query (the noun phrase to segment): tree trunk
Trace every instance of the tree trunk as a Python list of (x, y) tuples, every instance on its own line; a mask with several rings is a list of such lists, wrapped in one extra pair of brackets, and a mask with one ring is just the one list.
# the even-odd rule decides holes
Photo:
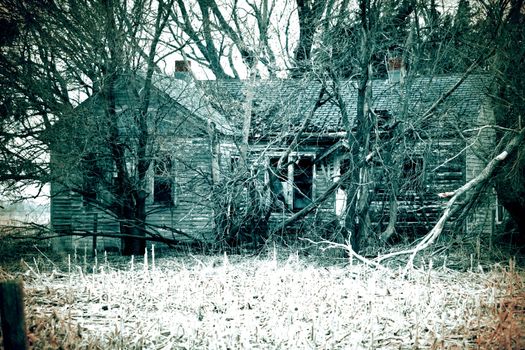
[(386, 242), (393, 236), (395, 232), (395, 227), (397, 222), (398, 212), (398, 203), (397, 198), (394, 191), (390, 196), (389, 203), (389, 219), (388, 224), (385, 230), (381, 234), (381, 241)]
[(138, 194), (135, 196), (130, 196), (123, 204), (123, 208), (122, 217), (120, 221), (121, 234), (135, 236), (137, 237), (125, 237), (121, 238), (122, 250), (122, 255), (128, 256), (131, 255), (142, 255), (145, 253), (146, 245), (146, 240), (144, 239), (146, 235), (145, 223), (146, 217), (146, 197)]
[[(354, 143), (351, 147), (351, 169), (348, 171), (352, 171), (350, 192), (346, 194), (349, 201), (347, 204), (347, 217), (345, 221), (346, 227), (350, 234), (350, 241), (355, 252), (358, 252), (368, 235), (369, 213), (370, 204), (368, 179), (369, 167), (366, 162), (361, 162), (370, 152), (370, 140), (371, 124), (367, 106), (368, 72), (368, 66), (362, 68), (363, 75), (359, 82), (357, 102), (357, 110), (356, 119), (357, 129), (353, 138)], [(356, 165), (361, 163), (361, 167)]]
[(314, 40), (318, 24), (321, 19), (328, 2), (327, 0), (311, 0), (313, 1), (296, 0), (299, 25), (299, 34), (298, 43), (294, 53), (295, 67), (291, 72), (291, 76), (295, 78), (301, 77), (308, 69), (310, 62)]
[[(508, 212), (516, 225), (517, 229), (518, 229), (519, 235), (514, 242), (519, 245), (525, 245), (525, 206), (522, 202), (524, 197), (521, 197), (521, 201), (512, 200), (507, 202), (501, 201), (502, 204)], [(509, 193), (508, 189), (498, 191), (498, 199), (500, 193), (504, 192)]]
[(522, 168), (523, 173), (525, 169), (522, 164), (520, 165), (518, 160), (515, 159), (520, 157), (513, 156), (499, 169), (499, 173), (495, 180), (495, 187), (499, 203), (504, 206), (516, 225), (519, 232), (519, 243), (525, 243), (525, 189), (519, 185), (519, 179), (507, 176), (512, 173), (512, 168), (517, 166)]
[(227, 236), (228, 226), (229, 228), (228, 206), (231, 204), (223, 197), (227, 195), (224, 191), (225, 187), (221, 186), (219, 158), (220, 150), (220, 143), (219, 143), (217, 130), (214, 122), (210, 122), (208, 125), (210, 163), (212, 186), (212, 193), (214, 225), (214, 231), (218, 242), (222, 240)]

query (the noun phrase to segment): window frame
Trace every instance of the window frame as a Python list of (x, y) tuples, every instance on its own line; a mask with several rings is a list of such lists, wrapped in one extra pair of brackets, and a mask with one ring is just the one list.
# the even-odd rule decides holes
[[(287, 176), (279, 176), (279, 174), (275, 174), (281, 182), (283, 190), (284, 203), (287, 209), (293, 212), (298, 212), (315, 200), (317, 168), (316, 159), (316, 154), (312, 152), (290, 152), (287, 160), (288, 166), (283, 170)], [(305, 158), (311, 158), (311, 180), (310, 184), (311, 188), (311, 195), (310, 202), (301, 208), (296, 208), (296, 192), (297, 188), (295, 185), (295, 170), (297, 167), (299, 161)], [(265, 175), (265, 181), (269, 186), (270, 180), (270, 176), (269, 171), (272, 171), (272, 163), (279, 160), (282, 154), (276, 153), (272, 153), (267, 156), (267, 161), (266, 163), (268, 170)]]
[(494, 219), (495, 220), (495, 224), (498, 224), (499, 225), (504, 223), (506, 216), (506, 211), (505, 207), (501, 204), (499, 199), (497, 195), (496, 195)]
[[(314, 201), (315, 185), (316, 172), (315, 155), (310, 155), (302, 154), (297, 156), (297, 159), (292, 166), (293, 183), (292, 188), (292, 211), (298, 212), (305, 208), (309, 205)], [(298, 182), (298, 175), (296, 171), (299, 167), (299, 162), (307, 159), (310, 161), (309, 167), (304, 167), (305, 170), (301, 172), (300, 176), (306, 173), (307, 169), (311, 171), (310, 181), (305, 183), (309, 184), (309, 192), (310, 197), (307, 197), (307, 194), (302, 191), (297, 184)], [(297, 205), (300, 199), (297, 196), (298, 193), (302, 194), (301, 196), (301, 200), (305, 198), (307, 203), (300, 207)]]
[[(343, 184), (341, 184), (336, 191), (334, 201), (334, 211), (337, 217), (343, 217), (346, 211), (346, 205), (347, 199), (346, 186)], [(345, 166), (348, 166), (348, 164), (345, 165), (345, 161), (349, 161), (347, 157), (339, 156), (334, 159), (334, 172), (333, 181), (334, 183), (340, 181), (341, 177), (343, 174)]]

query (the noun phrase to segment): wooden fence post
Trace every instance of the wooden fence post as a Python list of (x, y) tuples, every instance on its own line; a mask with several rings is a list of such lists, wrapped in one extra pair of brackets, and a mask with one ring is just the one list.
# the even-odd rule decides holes
[(13, 350), (17, 349), (26, 350), (28, 349), (28, 343), (25, 326), (23, 290), (23, 285), (22, 281), (17, 281), (12, 280), (0, 282), (0, 315), (4, 348), (6, 350)]

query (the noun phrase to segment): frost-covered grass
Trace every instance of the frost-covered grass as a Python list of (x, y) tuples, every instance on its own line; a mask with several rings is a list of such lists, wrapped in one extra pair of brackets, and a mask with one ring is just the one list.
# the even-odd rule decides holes
[(406, 274), (397, 269), (378, 269), (364, 265), (336, 264), (303, 258), (294, 253), (286, 253), (270, 250), (266, 256), (211, 256), (191, 255), (158, 259), (146, 258), (108, 260), (102, 255), (97, 260), (71, 256), (64, 261), (52, 263), (43, 259), (23, 262), (30, 338), (36, 348), (51, 347), (118, 349), (422, 349), (504, 348), (513, 349), (525, 348), (525, 299), (524, 272), (512, 266), (493, 265), (490, 269), (460, 272), (442, 266), (413, 269)]

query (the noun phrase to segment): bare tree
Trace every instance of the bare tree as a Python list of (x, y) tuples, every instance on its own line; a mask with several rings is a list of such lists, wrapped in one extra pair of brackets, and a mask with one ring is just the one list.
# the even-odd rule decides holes
[(250, 76), (242, 71), (259, 71), (262, 66), (268, 75), (274, 76), (278, 70), (275, 49), (272, 43), (278, 30), (278, 24), (273, 23), (274, 18), (278, 21), (276, 11), (279, 2), (271, 0), (228, 1), (220, 4), (216, 1), (198, 0), (191, 2), (177, 0), (172, 8), (170, 25), (171, 39), (175, 42), (177, 47), (183, 47), (183, 54), (190, 59), (211, 70), (215, 77), (221, 79), (234, 78), (238, 79), (242, 76)]
[[(458, 38), (440, 34), (438, 23), (440, 19), (435, 4), (430, 4), (429, 14), (426, 20), (411, 14), (417, 8), (408, 1), (396, 7), (391, 4), (360, 0), (357, 12), (345, 21), (328, 23), (320, 36), (322, 40), (313, 58), (311, 79), (321, 79), (328, 88), (327, 93), (339, 107), (349, 146), (345, 174), (337, 185), (330, 187), (325, 195), (320, 196), (318, 201), (284, 221), (282, 225), (289, 225), (309, 213), (339, 187), (343, 185), (347, 196), (345, 227), (355, 250), (362, 246), (377, 246), (379, 239), (386, 241), (402, 228), (396, 226), (400, 218), (400, 202), (420, 202), (421, 207), (419, 216), (424, 231), (419, 234), (429, 231), (437, 219), (438, 212), (424, 212), (424, 201), (438, 193), (428, 193), (429, 175), (430, 169), (425, 169), (424, 164), (433, 164), (431, 148), (442, 140), (451, 139), (460, 140), (464, 138), (462, 128), (468, 129), (471, 124), (461, 125), (459, 120), (446, 120), (448, 100), (480, 65), (486, 64), (493, 51), (488, 48), (478, 51), (465, 67), (465, 61), (452, 60), (453, 52), (442, 52), (443, 48), (457, 43)], [(408, 94), (413, 94), (412, 82), (420, 72), (448, 72), (458, 70), (462, 72), (446, 89), (429, 85), (428, 89), (437, 89), (433, 102), (419, 103), (412, 95), (400, 96), (398, 114), (388, 122), (384, 111), (375, 111), (372, 94), (375, 77), (383, 77), (386, 72), (380, 66), (391, 64), (403, 69), (410, 65), (403, 91)], [(348, 102), (344, 100), (345, 76), (355, 79), (356, 100), (349, 103), (356, 106), (355, 119), (348, 112)], [(461, 140), (442, 165), (436, 165), (436, 169), (454, 165), (455, 159), (464, 155), (465, 149), (460, 147)], [(378, 215), (381, 223), (381, 215), (370, 204), (389, 203), (386, 209), (387, 226), (377, 225)], [(427, 54), (438, 54), (440, 61), (425, 65)], [(466, 13), (457, 13), (455, 26), (467, 25), (462, 20)], [(436, 126), (436, 120), (446, 121), (446, 128)], [(436, 45), (434, 53), (427, 47), (432, 40)], [(437, 35), (422, 34), (422, 28)], [(475, 186), (477, 193), (481, 193), (483, 186)], [(478, 86), (480, 96), (484, 95), (482, 86)], [(466, 12), (464, 3), (458, 10)], [(380, 186), (381, 179), (386, 182), (386, 186)], [(331, 4), (331, 11), (338, 10)], [(420, 107), (414, 109), (415, 101)]]
[[(11, 92), (7, 98), (24, 105), (18, 118), (21, 124), (27, 126), (29, 133), (16, 135), (34, 152), (19, 153), (18, 141), (4, 145), (7, 152), (18, 152), (22, 164), (46, 164), (45, 172), (38, 167), (24, 175), (40, 183), (62, 181), (63, 188), (83, 195), (116, 217), (120, 224), (124, 254), (143, 254), (145, 241), (141, 237), (146, 236), (146, 179), (158, 141), (152, 132), (163, 117), (150, 112), (151, 104), (160, 102), (153, 92), (152, 78), (161, 57), (159, 43), (171, 13), (172, 1), (156, 1), (150, 9), (145, 1), (130, 2), (110, 1), (65, 2), (59, 1), (47, 4), (33, 3), (7, 2), (3, 5), (14, 17), (23, 34), (19, 35), (2, 62), (3, 83)], [(104, 186), (110, 193), (108, 200), (92, 196), (97, 186)], [(124, 111), (117, 103), (123, 96), (129, 100), (130, 108)], [(53, 164), (53, 173), (48, 169), (49, 153)], [(78, 178), (64, 175), (78, 173), (86, 174)], [(123, 123), (131, 123), (125, 132), (122, 128)], [(15, 183), (22, 179), (8, 175)], [(6, 112), (12, 115), (13, 105)], [(39, 147), (43, 150), (41, 154), (35, 152)], [(12, 161), (10, 167), (17, 167)]]

